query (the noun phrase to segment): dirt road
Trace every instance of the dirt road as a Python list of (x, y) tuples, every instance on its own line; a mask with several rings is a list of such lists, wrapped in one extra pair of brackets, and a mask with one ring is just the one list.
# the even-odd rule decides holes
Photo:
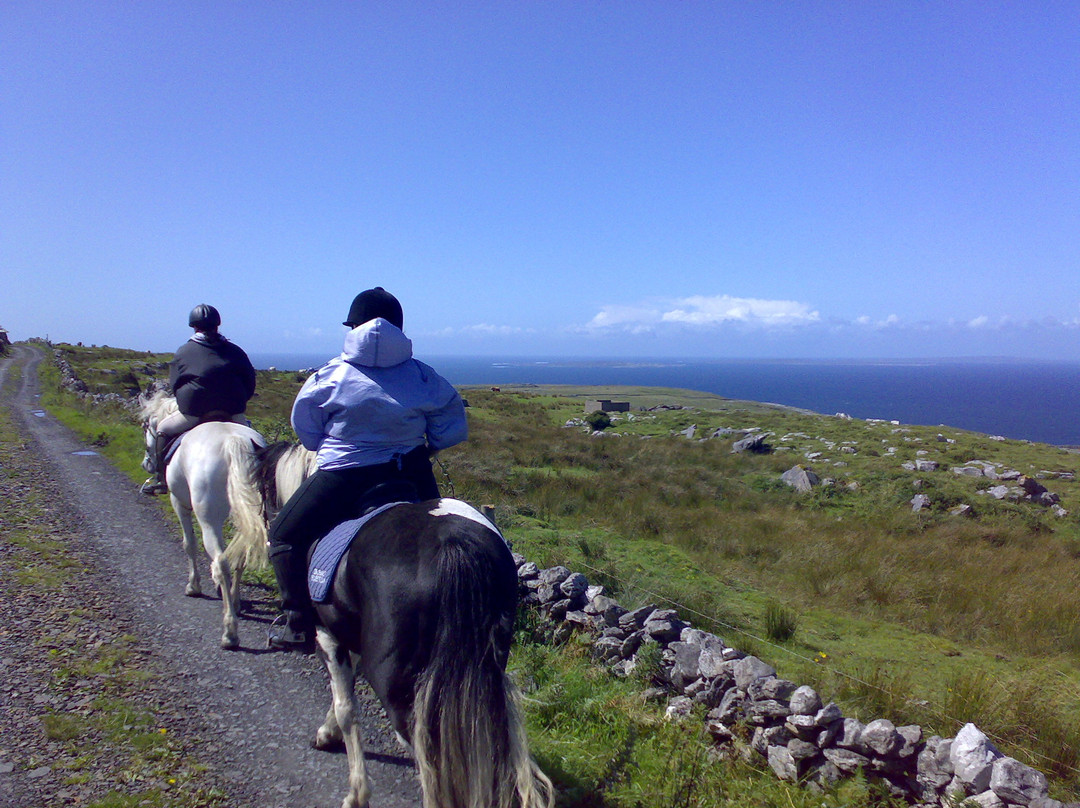
[[(38, 406), (36, 366), (45, 357), (42, 349), (21, 345), (0, 362), (0, 390), (22, 444), (4, 469), (0, 505), (31, 494), (50, 503), (47, 508), (87, 574), (81, 577), (95, 591), (81, 599), (100, 605), (102, 635), (107, 639), (116, 624), (132, 635), (156, 674), (159, 701), (168, 697), (174, 712), (189, 717), (176, 722), (178, 732), (199, 735), (185, 739), (182, 748), (205, 768), (206, 781), (225, 794), (222, 804), (300, 808), (338, 807), (346, 789), (347, 768), (344, 755), (315, 752), (308, 745), (330, 702), (326, 676), (315, 657), (265, 651), (265, 628), (273, 613), (267, 591), (245, 586), (244, 598), (248, 607), (240, 627), (241, 651), (220, 651), (221, 605), (217, 598), (187, 598), (183, 593), (186, 576), (178, 529), (160, 506), (162, 501), (139, 495), (135, 486)], [(0, 804), (24, 807), (83, 803), (90, 795), (68, 774), (48, 764), (50, 748), (59, 755), (58, 741), (42, 730), (43, 717), (95, 701), (48, 694), (49, 671), (36, 664), (31, 639), (57, 629), (49, 624), (34, 625), (33, 594), (23, 590), (19, 579), (9, 574), (0, 579), (5, 590), (0, 597), (0, 756)], [(364, 688), (362, 695), (369, 769), (374, 789), (373, 808), (419, 805), (419, 792), (411, 762), (392, 738), (376, 701)], [(18, 385), (4, 384), (5, 377), (16, 367), (22, 370)], [(201, 559), (203, 580), (211, 581), (205, 556)], [(5, 525), (0, 524), (0, 548), (5, 549)]]

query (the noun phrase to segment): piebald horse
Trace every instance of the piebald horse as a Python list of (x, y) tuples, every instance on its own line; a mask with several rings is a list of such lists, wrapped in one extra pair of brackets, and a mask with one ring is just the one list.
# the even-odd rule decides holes
[[(349, 764), (349, 789), (342, 808), (366, 808), (371, 792), (365, 764), (354, 685), (359, 670), (379, 698), (401, 740), (411, 748), (418, 770), (425, 808), (550, 808), (554, 798), (552, 785), (530, 756), (518, 704), (518, 692), (506, 672), (518, 597), (516, 567), (506, 542), (492, 523), (466, 503), (451, 499), (397, 505), (373, 517), (361, 530), (338, 568), (327, 601), (318, 605), (317, 647), (330, 675), (333, 701), (313, 744), (323, 750), (344, 742)], [(263, 489), (271, 512), (282, 505), (312, 468), (312, 454), (298, 446), (267, 449), (267, 465), (261, 473), (271, 486)], [(263, 548), (233, 542), (228, 554), (253, 553)]]
[[(189, 571), (186, 595), (194, 597), (201, 595), (201, 584), (197, 561), (197, 544), (193, 518), (198, 521), (204, 548), (209, 557), (212, 578), (220, 592), (223, 604), (223, 632), (220, 645), (227, 650), (238, 647), (237, 617), (239, 610), (239, 589), (245, 563), (242, 556), (233, 570), (225, 557), (224, 525), (230, 513), (238, 534), (251, 534), (251, 541), (265, 541), (266, 530), (254, 474), (256, 467), (255, 449), (267, 443), (261, 435), (249, 427), (234, 422), (208, 422), (197, 425), (185, 433), (167, 468), (166, 479), (173, 508), (181, 524)], [(160, 390), (140, 400), (146, 446), (143, 467), (150, 471), (156, 424), (177, 411), (176, 399)]]

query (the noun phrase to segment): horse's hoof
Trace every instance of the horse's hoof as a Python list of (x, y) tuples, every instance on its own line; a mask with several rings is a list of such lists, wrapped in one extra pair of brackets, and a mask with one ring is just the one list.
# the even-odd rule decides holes
[(198, 587), (194, 587), (189, 585), (185, 590), (185, 595), (189, 597), (201, 597), (201, 591)]
[(224, 650), (234, 650), (240, 647), (238, 639), (230, 638), (227, 636), (222, 636), (220, 643), (220, 647)]
[(345, 750), (345, 745), (342, 739), (328, 736), (324, 737), (322, 733), (318, 733), (311, 743), (311, 747), (317, 751), (328, 752), (339, 752)]

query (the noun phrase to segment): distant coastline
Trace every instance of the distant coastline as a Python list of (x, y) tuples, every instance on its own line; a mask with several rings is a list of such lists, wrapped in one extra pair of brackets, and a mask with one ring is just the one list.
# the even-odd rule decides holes
[[(944, 425), (1011, 438), (1067, 446), (1080, 446), (1080, 362), (1020, 360), (1002, 358), (878, 360), (788, 360), (608, 359), (436, 356), (422, 356), (457, 386), (528, 384), (621, 385), (692, 389), (736, 399), (775, 403), (827, 414), (842, 412), (857, 418), (878, 418), (911, 424)], [(330, 356), (252, 354), (255, 366), (294, 370), (321, 365)]]

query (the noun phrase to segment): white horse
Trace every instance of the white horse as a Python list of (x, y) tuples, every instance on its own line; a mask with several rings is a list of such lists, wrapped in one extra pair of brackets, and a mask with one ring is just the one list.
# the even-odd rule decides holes
[[(243, 556), (232, 567), (225, 556), (224, 523), (230, 515), (239, 535), (250, 535), (252, 544), (265, 544), (266, 527), (262, 517), (262, 503), (253, 478), (256, 466), (255, 449), (266, 445), (265, 439), (252, 428), (234, 422), (207, 422), (196, 426), (185, 433), (167, 468), (166, 479), (173, 508), (181, 523), (185, 551), (189, 562), (189, 575), (186, 594), (193, 597), (202, 595), (197, 560), (197, 546), (192, 516), (198, 521), (204, 547), (210, 559), (211, 575), (222, 597), (224, 630), (220, 647), (230, 649), (238, 647), (237, 619), (239, 610), (239, 589), (244, 567)], [(178, 410), (175, 399), (162, 390), (140, 400), (146, 445), (143, 467), (151, 471), (156, 424)]]

